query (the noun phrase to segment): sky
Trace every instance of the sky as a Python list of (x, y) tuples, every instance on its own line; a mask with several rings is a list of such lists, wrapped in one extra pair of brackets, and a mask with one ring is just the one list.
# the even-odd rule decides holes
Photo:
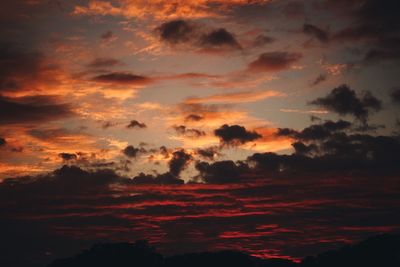
[(281, 257), (293, 260), (381, 232), (395, 232), (400, 230), (400, 77), (400, 34), (399, 3), (395, 0), (189, 0), (185, 1), (163, 0), (18, 0), (3, 2), (0, 11), (0, 165), (1, 232), (6, 236), (1, 247), (9, 253), (1, 261), (11, 265), (42, 263), (101, 241), (131, 241), (145, 238), (169, 254), (206, 250), (237, 249), (262, 257)]

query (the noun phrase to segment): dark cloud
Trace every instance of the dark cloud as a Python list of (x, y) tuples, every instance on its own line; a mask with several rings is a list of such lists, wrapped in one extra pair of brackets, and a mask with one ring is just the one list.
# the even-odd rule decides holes
[(253, 47), (261, 47), (274, 42), (275, 40), (274, 38), (267, 36), (261, 34), (256, 37), (253, 42)]
[(343, 120), (340, 120), (336, 122), (330, 121), (329, 120), (321, 124), (315, 124), (305, 128), (299, 132), (292, 129), (286, 128), (279, 128), (277, 134), (279, 136), (288, 136), (304, 141), (317, 140), (326, 138), (330, 136), (336, 132), (345, 130), (349, 129), (352, 125), (351, 123)]
[(1, 137), (0, 138), (0, 147), (5, 146), (7, 143), (6, 139)]
[(126, 127), (130, 129), (133, 128), (141, 128), (139, 129), (147, 128), (146, 124), (138, 121), (136, 120), (131, 120), (129, 124)]
[(313, 152), (317, 151), (318, 147), (317, 146), (313, 144), (307, 145), (302, 142), (298, 141), (299, 142), (294, 142), (292, 145), (295, 150), (295, 153), (301, 155), (312, 155), (313, 153)]
[(283, 10), (284, 15), (289, 18), (294, 19), (299, 19), (304, 17), (305, 15), (305, 6), (303, 2), (301, 1), (289, 1), (291, 2), (287, 3)]
[(352, 115), (363, 123), (366, 123), (371, 112), (374, 111), (380, 111), (382, 108), (382, 104), (380, 100), (373, 96), (370, 92), (366, 91), (362, 95), (358, 96), (355, 91), (351, 89), (346, 85), (342, 85), (338, 87), (333, 89), (326, 97), (318, 98), (310, 103), (316, 105), (337, 113), (341, 115)]
[(221, 143), (229, 145), (238, 145), (246, 143), (261, 138), (261, 135), (254, 131), (248, 131), (245, 127), (237, 125), (229, 125), (225, 124), (219, 128), (214, 131), (215, 136), (219, 137), (221, 142)]
[(195, 122), (200, 121), (204, 119), (202, 116), (195, 114), (190, 114), (185, 117), (185, 122), (195, 121), (197, 121)]
[(29, 196), (38, 195), (36, 196), (45, 195), (71, 195), (75, 193), (95, 192), (96, 193), (103, 191), (108, 191), (108, 184), (124, 181), (116, 173), (109, 169), (105, 170), (101, 170), (94, 172), (88, 172), (76, 166), (69, 166), (65, 165), (51, 173), (33, 178), (31, 177), (27, 177), (18, 180), (8, 179), (1, 183), (1, 190), (6, 191), (11, 190), (11, 188), (15, 186), (18, 194)]
[(314, 25), (310, 24), (304, 24), (303, 27), (303, 33), (304, 33), (313, 37), (314, 38), (315, 38), (321, 42), (325, 43), (329, 41), (329, 34), (327, 31), (320, 28)]
[(96, 58), (87, 65), (90, 68), (104, 68), (117, 66), (122, 64), (119, 60), (112, 58)]
[(60, 103), (56, 97), (42, 95), (44, 96), (20, 97), (16, 98), (0, 97), (0, 124), (9, 124), (22, 123), (41, 122), (55, 120), (69, 117), (73, 115), (70, 105), (64, 103)]
[(188, 22), (184, 20), (175, 20), (167, 22), (166, 22), (162, 24), (156, 29), (158, 32), (160, 36), (161, 40), (162, 40), (171, 44), (185, 43), (191, 41), (193, 37), (194, 39), (195, 26)]
[(241, 177), (244, 176), (250, 172), (250, 170), (247, 164), (241, 163), (236, 163), (230, 160), (220, 161), (212, 163), (204, 162), (197, 162), (195, 167), (199, 172), (199, 176), (204, 182), (209, 183), (213, 183), (217, 184), (224, 183), (233, 183), (238, 182)]
[(196, 153), (200, 156), (206, 159), (210, 160), (214, 160), (214, 158), (220, 154), (219, 152), (220, 148), (218, 147), (209, 147), (207, 148), (203, 148), (205, 149), (200, 148), (196, 150)]
[(76, 160), (78, 158), (76, 154), (70, 153), (59, 153), (58, 156), (64, 161), (69, 161)]
[(100, 38), (104, 41), (109, 41), (115, 38), (115, 37), (114, 33), (110, 30), (106, 32), (105, 32), (102, 34), (101, 34)]
[(290, 68), (291, 65), (297, 62), (302, 58), (302, 54), (298, 53), (280, 52), (267, 52), (262, 54), (255, 60), (248, 65), (248, 70), (258, 72), (276, 72), (285, 70)]
[(344, 132), (348, 127), (346, 122), (339, 127), (338, 123), (333, 123), (332, 131), (327, 132), (325, 127), (320, 127), (324, 125), (311, 126), (300, 132), (289, 129), (283, 129), (279, 133), (283, 135), (288, 135), (293, 137), (298, 140), (293, 145), (297, 153), (290, 155), (279, 155), (272, 153), (255, 154), (247, 159), (251, 162), (262, 169), (278, 175), (282, 174), (289, 175), (297, 173), (298, 176), (314, 173), (320, 173), (320, 175), (334, 175), (365, 176), (394, 175), (400, 170), (395, 161), (400, 151), (400, 139), (396, 136), (377, 136), (365, 134), (353, 134)]
[(241, 46), (233, 34), (224, 28), (210, 29), (203, 24), (190, 22), (185, 20), (173, 20), (162, 24), (155, 29), (161, 40), (171, 45), (189, 45), (188, 48), (195, 48), (201, 52), (220, 52), (232, 50), (242, 50)]
[[(168, 163), (169, 171), (161, 174), (155, 174), (157, 175), (141, 173), (133, 178), (133, 183), (138, 184), (182, 184), (185, 182), (180, 179), (180, 175), (183, 170), (186, 169), (189, 164), (193, 159), (192, 155), (188, 153), (182, 149), (171, 152), (165, 146), (161, 146), (158, 152), (166, 159), (169, 159)], [(147, 150), (142, 147), (140, 148), (135, 148), (129, 145), (124, 151), (128, 149), (128, 153), (133, 156), (130, 157), (136, 157), (139, 153), (156, 152), (158, 151), (156, 150), (153, 149)]]
[(51, 78), (44, 74), (56, 67), (47, 63), (45, 57), (41, 52), (31, 49), (29, 49), (17, 43), (0, 43), (0, 92), (32, 90), (37, 83), (42, 80), (48, 80)]
[(380, 39), (375, 42), (374, 43), (374, 47), (370, 48), (365, 54), (364, 58), (364, 62), (367, 64), (371, 64), (380, 62), (381, 61), (399, 60), (400, 58), (400, 37), (392, 37), (394, 38), (390, 38)]
[(207, 49), (223, 48), (224, 47), (232, 49), (242, 49), (240, 45), (232, 33), (228, 32), (225, 28), (221, 28), (212, 31), (202, 36), (200, 40), (201, 44), (201, 46)]
[[(400, 8), (399, 2), (395, 0), (385, 0), (381, 1), (369, 0), (354, 0), (350, 5), (346, 2), (346, 10), (352, 21), (349, 25), (345, 26), (334, 35), (333, 39), (341, 42), (346, 41), (350, 43), (359, 42), (363, 45), (362, 49), (365, 53), (364, 59), (367, 63), (372, 61), (375, 62), (385, 60), (398, 60), (400, 57), (398, 29), (400, 25), (400, 20), (398, 15), (395, 10)], [(332, 5), (337, 9), (343, 11), (344, 2), (340, 2), (343, 4), (339, 4)], [(361, 45), (357, 44), (358, 48)]]
[(168, 147), (162, 146), (158, 149), (160, 150), (160, 154), (164, 156), (164, 158), (168, 158), (169, 156), (169, 152), (167, 148)]
[(326, 74), (321, 74), (310, 84), (313, 86), (315, 86), (325, 81), (326, 81), (327, 77)]
[(177, 134), (181, 136), (185, 136), (191, 138), (197, 138), (203, 136), (207, 135), (206, 134), (204, 131), (196, 129), (187, 128), (187, 127), (183, 125), (178, 125), (180, 126), (173, 126), (173, 128), (176, 132)]
[(110, 72), (112, 73), (103, 74), (93, 77), (92, 80), (98, 82), (116, 84), (145, 85), (153, 82), (154, 81), (150, 78), (145, 76), (133, 74), (128, 72)]
[(399, 104), (400, 104), (400, 88), (397, 88), (393, 90), (390, 95), (394, 103)]
[(170, 169), (169, 172), (175, 177), (179, 177), (180, 173), (187, 167), (188, 163), (192, 160), (192, 156), (185, 151), (183, 150), (179, 150), (172, 153), (172, 158), (169, 162), (168, 164)]
[[(44, 266), (55, 258), (65, 258), (89, 247), (95, 242), (127, 242), (147, 238), (166, 255), (207, 250), (238, 249), (253, 255), (264, 255), (265, 247), (274, 248), (277, 257), (284, 255), (299, 259), (307, 255), (315, 255), (325, 250), (348, 244), (349, 240), (359, 240), (377, 231), (398, 232), (399, 219), (398, 176), (389, 179), (384, 176), (376, 175), (377, 179), (349, 175), (328, 176), (323, 172), (312, 175), (296, 172), (289, 178), (279, 174), (288, 168), (285, 164), (271, 177), (256, 164), (255, 168), (244, 165), (235, 172), (228, 172), (235, 179), (229, 180), (223, 172), (212, 171), (213, 167), (207, 167), (209, 177), (213, 174), (221, 173), (222, 181), (217, 177), (209, 178), (219, 184), (192, 183), (184, 186), (182, 180), (173, 178), (171, 174), (150, 175), (146, 178), (159, 179), (163, 181), (139, 183), (137, 177), (132, 180), (117, 176), (112, 171), (90, 172), (74, 167), (64, 167), (48, 175), (10, 179), (0, 183), (1, 223), (0, 232), (3, 239), (8, 241), (1, 244), (2, 253), (0, 260), (10, 266)], [(238, 167), (241, 163), (228, 163), (226, 169)], [(364, 251), (360, 257), (365, 257)]]
[(281, 258), (273, 259), (264, 259), (249, 255), (243, 252), (237, 251), (221, 251), (213, 252), (209, 251), (201, 253), (190, 253), (181, 255), (167, 256), (165, 257), (156, 252), (155, 248), (150, 246), (147, 241), (137, 241), (134, 243), (123, 243), (97, 244), (75, 256), (67, 259), (59, 259), (53, 262), (49, 267), (67, 267), (88, 265), (93, 266), (101, 266), (106, 262), (110, 262), (117, 266), (128, 266), (132, 265), (139, 266), (163, 267), (202, 266), (218, 266), (222, 263), (228, 266), (237, 267), (255, 267), (259, 266), (274, 267), (323, 267), (335, 265), (336, 266), (361, 266), (370, 267), (378, 265), (391, 267), (400, 264), (397, 254), (400, 243), (400, 236), (395, 234), (391, 235), (385, 234), (369, 238), (359, 243), (350, 245), (337, 249), (328, 251), (315, 256), (309, 256), (303, 259), (298, 263)]
[(103, 130), (104, 129), (107, 129), (114, 126), (118, 125), (118, 123), (109, 121), (104, 121), (106, 122), (103, 122), (101, 126)]
[(169, 172), (166, 172), (166, 173), (154, 175), (141, 173), (134, 177), (132, 181), (133, 184), (137, 184), (150, 185), (154, 184), (155, 185), (179, 185), (184, 184), (184, 181), (175, 176)]
[(137, 148), (136, 148), (131, 145), (129, 145), (122, 151), (124, 155), (125, 155), (130, 158), (136, 158), (139, 154), (140, 153), (146, 153), (147, 151), (143, 147)]

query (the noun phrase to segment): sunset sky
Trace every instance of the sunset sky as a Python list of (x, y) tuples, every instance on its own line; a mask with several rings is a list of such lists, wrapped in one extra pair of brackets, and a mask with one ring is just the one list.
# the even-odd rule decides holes
[(243, 250), (261, 257), (280, 257), (295, 259), (381, 232), (400, 231), (400, 29), (399, 4), (396, 0), (117, 0), (2, 0), (0, 11), (0, 206), (2, 246), (10, 256), (2, 261), (15, 261), (15, 250), (23, 241), (21, 262), (42, 262), (77, 251), (98, 241), (133, 241), (140, 238), (148, 240), (167, 253), (227, 249)]

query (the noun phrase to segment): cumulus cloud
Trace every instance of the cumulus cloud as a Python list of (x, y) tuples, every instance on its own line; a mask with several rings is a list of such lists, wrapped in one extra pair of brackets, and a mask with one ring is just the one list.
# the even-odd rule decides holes
[(77, 155), (73, 153), (59, 153), (58, 156), (64, 161), (70, 161), (75, 160), (77, 159)]
[(157, 30), (160, 36), (161, 40), (171, 44), (185, 43), (191, 41), (195, 36), (194, 37), (195, 26), (188, 22), (184, 20), (174, 20), (163, 23), (156, 29)]
[(355, 91), (345, 84), (333, 89), (326, 97), (318, 98), (309, 103), (328, 109), (341, 115), (352, 115), (363, 123), (366, 123), (371, 112), (376, 111), (380, 111), (382, 108), (382, 104), (380, 100), (367, 91), (361, 95), (357, 95)]
[(214, 160), (216, 156), (220, 155), (220, 148), (216, 146), (212, 147), (210, 147), (202, 149), (202, 148), (197, 149), (196, 152), (198, 155), (206, 159), (210, 160)]
[(130, 158), (135, 158), (141, 153), (146, 153), (146, 151), (143, 147), (137, 148), (136, 148), (131, 145), (130, 145), (126, 147), (122, 151), (124, 155)]
[(231, 145), (238, 145), (245, 144), (245, 143), (253, 141), (262, 137), (261, 135), (254, 131), (248, 131), (245, 127), (238, 125), (228, 125), (227, 124), (223, 125), (214, 131), (215, 136), (219, 137), (222, 144)]
[(125, 127), (129, 128), (127, 129), (138, 128), (140, 129), (147, 128), (147, 125), (144, 123), (140, 122), (136, 120), (131, 120), (129, 124)]
[(182, 125), (177, 125), (179, 126), (173, 126), (173, 128), (176, 132), (178, 135), (187, 137), (192, 138), (197, 138), (203, 136), (207, 135), (206, 134), (204, 131), (196, 129), (188, 128), (186, 126)]
[(192, 156), (185, 151), (186, 150), (181, 149), (181, 150), (174, 151), (172, 154), (172, 158), (168, 163), (170, 171), (169, 171), (173, 176), (178, 177), (179, 177), (180, 173), (187, 167), (188, 163), (192, 160)]
[(166, 22), (157, 27), (156, 30), (161, 40), (171, 45), (188, 45), (187, 48), (190, 49), (194, 47), (200, 52), (221, 52), (235, 50), (241, 50), (242, 48), (233, 33), (230, 32), (224, 28), (216, 28), (218, 29), (209, 28), (200, 23), (196, 23), (189, 21), (180, 19)]
[(246, 164), (236, 163), (230, 160), (220, 161), (212, 163), (204, 162), (197, 162), (195, 167), (199, 172), (199, 177), (207, 183), (217, 183), (215, 184), (224, 183), (231, 183), (238, 182), (241, 176), (249, 172), (249, 168)]
[(277, 134), (279, 136), (288, 136), (305, 141), (324, 139), (330, 136), (336, 132), (349, 129), (352, 125), (350, 122), (342, 120), (336, 122), (328, 120), (321, 124), (315, 124), (305, 128), (300, 132), (292, 129), (286, 128), (279, 128)]
[(200, 40), (201, 45), (206, 49), (211, 49), (225, 47), (233, 49), (241, 49), (240, 45), (232, 33), (228, 32), (227, 30), (223, 28), (219, 28), (212, 31), (202, 36)]

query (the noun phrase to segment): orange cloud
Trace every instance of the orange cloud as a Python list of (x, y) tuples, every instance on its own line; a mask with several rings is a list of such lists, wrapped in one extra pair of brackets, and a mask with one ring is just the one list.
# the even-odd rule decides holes
[(200, 98), (196, 97), (188, 98), (184, 103), (190, 104), (194, 104), (214, 102), (219, 103), (239, 103), (256, 102), (265, 99), (273, 97), (277, 97), (284, 96), (284, 94), (276, 91), (268, 90), (263, 91), (250, 91), (234, 93), (213, 95), (205, 97)]
[(255, 0), (251, 1), (245, 0), (188, 0), (184, 1), (174, 0), (154, 0), (150, 1), (144, 0), (120, 0), (113, 2), (109, 1), (91, 0), (87, 6), (78, 5), (74, 7), (73, 15), (104, 15), (120, 16), (128, 18), (138, 18), (142, 19), (150, 17), (161, 20), (179, 18), (200, 18), (220, 16), (219, 13), (236, 6), (240, 6), (250, 4), (266, 4), (272, 0)]

